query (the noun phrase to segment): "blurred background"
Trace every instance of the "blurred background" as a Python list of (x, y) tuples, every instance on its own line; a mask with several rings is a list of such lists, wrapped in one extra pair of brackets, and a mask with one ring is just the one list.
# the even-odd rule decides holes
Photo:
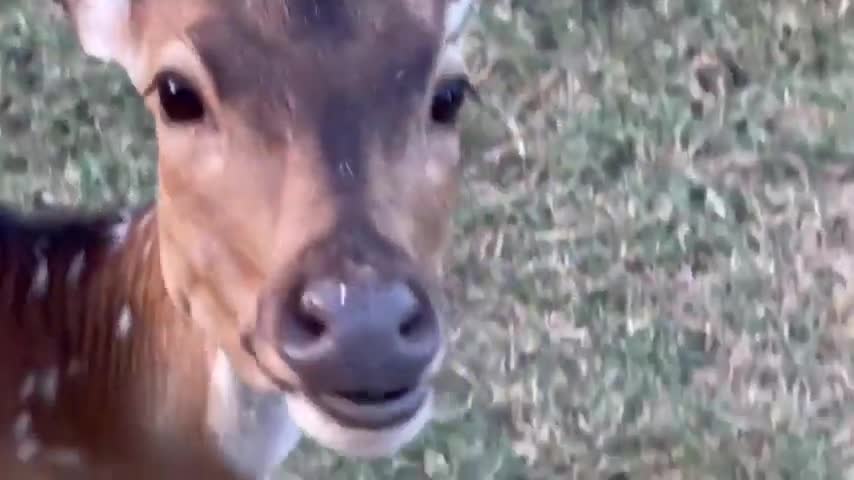
[[(463, 124), (467, 167), (448, 284), (455, 311), (452, 354), (441, 382), (444, 393), (435, 425), (395, 460), (368, 463), (344, 461), (306, 440), (284, 466), (280, 479), (613, 479), (854, 479), (854, 342), (849, 310), (854, 306), (854, 245), (851, 232), (854, 208), (854, 14), (847, 0), (483, 0), (469, 31), (466, 54), (484, 105), (469, 103)], [(95, 208), (149, 201), (156, 189), (152, 123), (126, 78), (114, 67), (83, 58), (65, 23), (44, 0), (0, 0), (0, 199), (28, 210), (56, 204)]]

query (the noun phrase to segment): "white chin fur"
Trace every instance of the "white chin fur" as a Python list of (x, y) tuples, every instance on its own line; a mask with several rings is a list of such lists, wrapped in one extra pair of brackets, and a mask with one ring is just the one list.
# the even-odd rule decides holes
[(425, 402), (413, 418), (401, 425), (383, 430), (367, 430), (345, 427), (321, 410), (302, 394), (286, 394), (288, 408), (291, 418), (302, 431), (321, 445), (347, 457), (358, 458), (374, 458), (391, 456), (413, 440), (422, 430), (431, 418), (433, 409), (433, 393), (431, 392)]

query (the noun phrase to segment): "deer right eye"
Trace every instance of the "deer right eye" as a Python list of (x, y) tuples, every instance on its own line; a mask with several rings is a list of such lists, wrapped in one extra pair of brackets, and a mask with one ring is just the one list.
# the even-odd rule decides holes
[(187, 123), (201, 120), (205, 114), (205, 109), (202, 99), (193, 86), (185, 77), (173, 72), (163, 72), (156, 77), (155, 82), (162, 110), (169, 121), (177, 123)]
[(446, 125), (454, 123), (466, 99), (466, 94), (474, 89), (467, 78), (463, 77), (447, 79), (440, 82), (434, 94), (431, 109), (431, 118), (437, 123)]

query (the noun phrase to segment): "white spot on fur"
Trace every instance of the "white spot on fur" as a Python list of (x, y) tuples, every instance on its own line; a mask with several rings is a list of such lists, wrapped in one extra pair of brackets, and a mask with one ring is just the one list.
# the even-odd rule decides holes
[(66, 374), (70, 377), (80, 375), (83, 371), (84, 367), (82, 362), (78, 359), (72, 359), (69, 363)]
[(13, 436), (16, 441), (19, 442), (23, 441), (30, 433), (32, 424), (32, 418), (29, 412), (26, 411), (19, 414), (16, 418), (13, 424), (12, 429)]
[(45, 453), (45, 457), (48, 462), (58, 466), (71, 467), (76, 467), (82, 465), (83, 461), (80, 452), (72, 448), (52, 448)]
[(138, 230), (144, 232), (147, 228), (153, 218), (153, 209), (147, 211), (139, 221), (137, 226)]
[(121, 221), (113, 225), (110, 232), (115, 246), (118, 247), (124, 244), (124, 243), (127, 238), (132, 222), (132, 216), (127, 212), (123, 212), (121, 216)]
[(433, 402), (433, 393), (412, 419), (401, 425), (382, 430), (368, 430), (349, 428), (341, 425), (317, 407), (302, 394), (286, 394), (288, 408), (295, 423), (308, 435), (327, 448), (333, 449), (346, 456), (367, 459), (391, 456), (413, 440), (421, 432), (432, 416)]
[(16, 451), (17, 458), (22, 462), (28, 462), (36, 456), (40, 448), (39, 443), (35, 438), (29, 437), (18, 443)]
[(43, 244), (38, 244), (35, 249), (35, 253), (37, 260), (36, 270), (33, 275), (29, 292), (30, 298), (40, 299), (46, 294), (49, 282), (49, 268), (48, 261), (43, 252), (44, 246)]
[(42, 398), (47, 402), (51, 404), (55, 403), (58, 387), (58, 381), (59, 373), (58, 368), (54, 367), (47, 370), (41, 377), (39, 384), (39, 391)]
[(36, 384), (36, 376), (31, 373), (24, 380), (21, 385), (19, 393), (19, 397), (21, 402), (25, 402), (31, 397), (35, 390)]
[(132, 326), (133, 319), (131, 310), (129, 305), (125, 304), (122, 309), (119, 316), (118, 323), (117, 336), (120, 338), (126, 338), (129, 333)]
[(67, 283), (70, 285), (76, 285), (79, 281), (85, 266), (86, 256), (86, 251), (79, 251), (73, 258), (69, 266), (67, 274)]
[(208, 422), (212, 424), (227, 423), (234, 420), (233, 415), (234, 415), (233, 406), (234, 400), (233, 395), (226, 395), (234, 389), (230, 363), (226, 355), (222, 350), (218, 350), (216, 355), (211, 373), (209, 388), (209, 396), (218, 398), (219, 402), (216, 402), (216, 408), (211, 408), (208, 412)]
[(150, 208), (145, 210), (139, 220), (139, 225), (138, 225), (140, 229), (145, 229), (149, 225), (153, 218), (154, 214), (154, 208)]
[(13, 424), (12, 429), (13, 437), (16, 443), (16, 454), (19, 460), (23, 462), (27, 462), (33, 458), (38, 452), (39, 448), (39, 442), (34, 436), (32, 430), (32, 418), (29, 412), (25, 411), (18, 415)]

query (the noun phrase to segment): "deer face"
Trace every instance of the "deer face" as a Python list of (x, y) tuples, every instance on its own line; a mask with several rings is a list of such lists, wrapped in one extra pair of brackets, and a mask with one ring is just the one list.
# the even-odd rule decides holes
[(280, 390), (298, 426), (319, 442), (349, 456), (373, 456), (391, 454), (416, 435), (430, 418), (432, 378), (440, 364), (444, 347), (442, 309), (437, 287), (458, 185), (460, 154), (456, 119), (468, 86), (456, 38), (470, 0), (362, 0), (355, 2), (321, 0), (65, 0), (85, 51), (123, 65), (157, 122), (160, 184), (157, 211), (162, 269), (170, 299), (221, 346), (243, 380), (259, 388)]

